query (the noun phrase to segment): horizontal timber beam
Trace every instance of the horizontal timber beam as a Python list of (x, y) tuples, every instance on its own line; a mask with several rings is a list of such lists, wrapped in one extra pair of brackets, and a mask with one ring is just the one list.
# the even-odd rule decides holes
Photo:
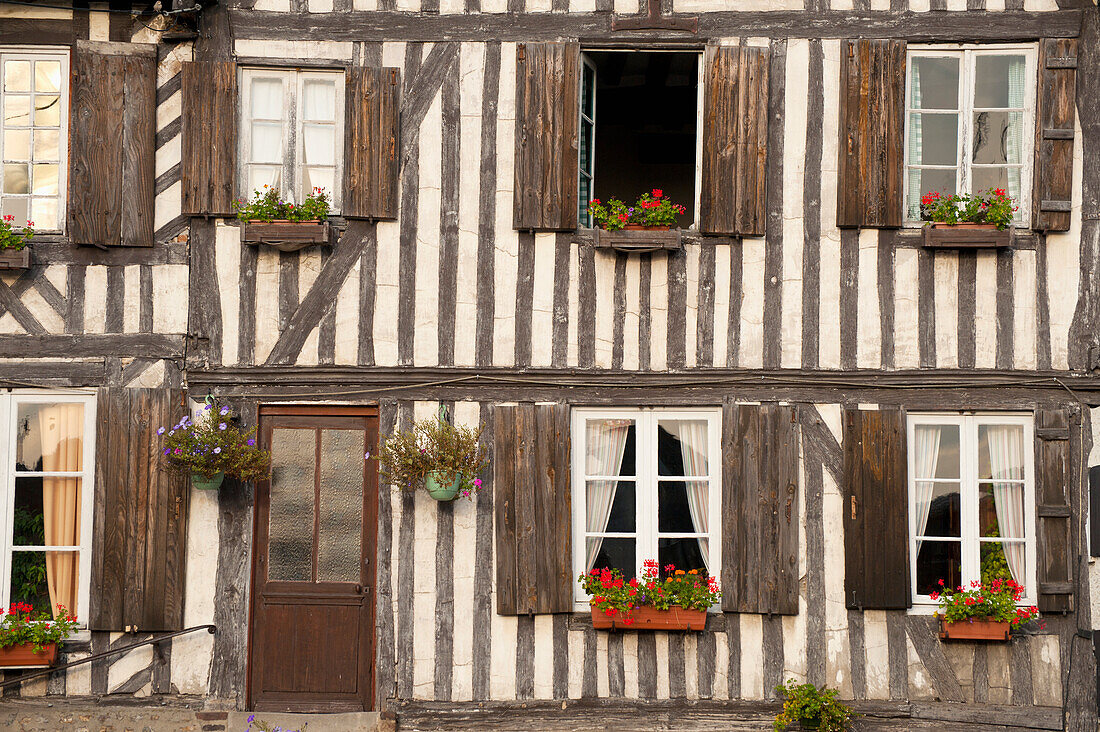
[(347, 41), (471, 41), (504, 40), (530, 41), (573, 38), (585, 41), (659, 42), (681, 41), (697, 43), (711, 38), (752, 36), (794, 38), (901, 38), (913, 42), (1014, 41), (1036, 40), (1042, 37), (1076, 37), (1080, 31), (1082, 10), (1073, 9), (1044, 12), (1009, 11), (995, 12), (829, 11), (821, 12), (785, 11), (726, 11), (700, 14), (698, 34), (670, 31), (612, 32), (610, 13), (518, 13), (436, 14), (378, 11), (355, 11), (347, 13), (289, 13), (249, 10), (230, 10), (231, 23), (236, 39)]
[[(159, 358), (182, 358), (184, 354), (184, 336), (176, 334), (122, 333), (118, 334), (47, 335), (0, 335), (0, 358), (78, 358), (104, 356)], [(33, 375), (36, 367), (33, 361), (24, 366), (24, 374)]]
[(87, 361), (17, 361), (0, 363), (0, 386), (19, 386), (34, 385), (79, 387), (84, 386), (96, 386), (105, 382), (105, 365), (102, 359)]

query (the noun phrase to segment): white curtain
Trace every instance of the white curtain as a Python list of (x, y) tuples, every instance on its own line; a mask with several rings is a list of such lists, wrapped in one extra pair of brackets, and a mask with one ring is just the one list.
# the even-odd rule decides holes
[[(1009, 58), (1008, 79), (1008, 106), (1018, 108), (1025, 106), (1026, 82), (1026, 61), (1024, 56), (1013, 56)], [(1023, 112), (1010, 112), (1008, 116), (1009, 126), (1006, 136), (1006, 160), (1009, 165), (1022, 163), (1023, 133)], [(1018, 206), (1022, 195), (1020, 166), (1007, 169), (1008, 194)]]
[[(911, 114), (909, 134), (909, 166), (922, 164), (923, 141), (922, 124), (922, 116), (918, 114)], [(920, 168), (909, 168), (909, 216), (914, 219), (920, 219), (920, 208), (922, 175)], [(918, 111), (921, 107), (921, 90), (920, 63), (919, 59), (914, 59), (910, 66), (911, 82), (911, 109)]]
[[(985, 431), (988, 445), (994, 498), (1000, 536), (1004, 538), (1024, 538), (1025, 525), (1024, 492), (1022, 483), (1006, 481), (1022, 479), (1023, 453), (1023, 431), (1018, 425), (986, 426)], [(1022, 586), (1025, 578), (1025, 542), (1003, 542), (1003, 550), (1013, 579)]]
[[(916, 425), (915, 430), (915, 467), (917, 479), (914, 483), (915, 534), (919, 536), (923, 535), (926, 528), (935, 486), (933, 481), (936, 475), (943, 427), (932, 425)], [(918, 554), (922, 542), (917, 538), (917, 550)]]
[[(688, 476), (701, 476), (707, 474), (707, 421), (680, 421), (669, 425), (674, 427), (681, 451), (684, 473)], [(709, 534), (709, 482), (689, 481), (685, 483), (689, 510), (695, 531), (699, 533)], [(709, 556), (709, 541), (705, 538), (699, 538), (698, 542), (703, 561), (708, 573), (710, 569)]]
[(308, 121), (335, 121), (335, 99), (336, 93), (334, 80), (309, 79), (304, 85), (303, 106), (303, 120)]
[[(589, 421), (586, 428), (587, 451), (586, 458), (586, 473), (590, 475), (611, 476), (619, 474), (629, 431), (632, 422), (628, 420)], [(587, 484), (587, 533), (598, 533), (606, 530), (617, 490), (618, 480), (589, 480)], [(586, 569), (591, 569), (602, 546), (603, 538), (593, 537), (588, 539)]]

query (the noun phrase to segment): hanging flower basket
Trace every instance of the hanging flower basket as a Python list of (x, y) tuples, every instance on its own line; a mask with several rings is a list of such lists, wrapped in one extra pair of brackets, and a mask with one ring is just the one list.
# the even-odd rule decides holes
[(458, 495), (463, 479), (461, 475), (456, 475), (448, 482), (446, 478), (441, 473), (433, 472), (425, 476), (425, 488), (431, 497), (438, 501), (453, 501)]
[(591, 610), (593, 627), (597, 629), (628, 628), (635, 630), (690, 630), (701, 631), (705, 629), (706, 619), (706, 611), (673, 606), (666, 609), (651, 607), (636, 607), (624, 613), (620, 612), (609, 615), (593, 606)]
[(451, 501), (458, 497), (471, 498), (483, 486), (480, 478), (475, 478), (488, 464), (488, 451), (480, 441), (482, 429), (453, 425), (446, 420), (446, 411), (442, 410), (437, 418), (417, 422), (409, 429), (397, 431), (382, 441), (375, 457), (378, 461), (380, 475), (384, 483), (406, 491), (414, 491), (422, 485), (432, 498), (439, 501)]
[(0, 668), (48, 668), (53, 666), (57, 663), (58, 649), (57, 643), (47, 643), (41, 646), (39, 651), (35, 651), (33, 643), (23, 643), (6, 647), (0, 649)]
[(1006, 641), (1010, 639), (1011, 624), (1006, 621), (998, 621), (987, 618), (974, 618), (951, 622), (941, 618), (940, 623), (941, 627), (939, 635), (941, 640), (971, 640)]
[(190, 476), (194, 488), (202, 490), (217, 490), (226, 475), (243, 482), (264, 480), (270, 473), (270, 453), (256, 445), (255, 428), (243, 430), (236, 424), (233, 414), (227, 405), (218, 405), (210, 398), (196, 421), (186, 414), (172, 427), (161, 426), (157, 431), (163, 438), (163, 456), (169, 469)]

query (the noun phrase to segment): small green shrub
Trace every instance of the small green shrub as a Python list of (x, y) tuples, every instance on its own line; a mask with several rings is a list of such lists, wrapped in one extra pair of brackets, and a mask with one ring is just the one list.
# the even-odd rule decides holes
[(823, 732), (839, 732), (846, 729), (854, 713), (850, 707), (837, 700), (837, 691), (830, 689), (819, 689), (811, 683), (798, 684), (792, 679), (776, 688), (776, 692), (784, 699), (782, 712), (777, 716), (773, 724), (774, 732), (781, 732), (791, 725), (797, 723), (803, 723), (805, 727), (815, 725)]
[(32, 606), (23, 602), (13, 602), (6, 613), (0, 608), (0, 649), (16, 645), (31, 644), (35, 652), (40, 652), (46, 644), (53, 643), (60, 644), (76, 630), (77, 618), (62, 606), (58, 604), (56, 618), (46, 611), (35, 612)]
[(233, 203), (238, 219), (242, 221), (262, 221), (285, 220), (299, 222), (303, 221), (324, 220), (329, 215), (330, 205), (327, 192), (320, 188), (315, 188), (299, 206), (284, 200), (280, 197), (278, 190), (265, 184), (262, 190), (255, 190), (252, 200), (246, 202), (242, 199), (238, 199)]
[(33, 222), (28, 220), (25, 226), (17, 228), (14, 223), (15, 217), (11, 215), (5, 215), (0, 220), (0, 250), (10, 249), (18, 251), (27, 246), (34, 235)]
[(403, 490), (411, 491), (422, 485), (426, 476), (431, 473), (437, 473), (440, 484), (449, 484), (457, 478), (460, 480), (459, 493), (464, 497), (470, 497), (481, 488), (481, 480), (477, 476), (488, 464), (487, 450), (479, 443), (482, 428), (455, 427), (441, 418), (417, 422), (411, 430), (397, 431), (382, 443), (377, 455), (381, 476), (384, 482)]
[(921, 219), (928, 222), (954, 224), (965, 222), (996, 225), (998, 229), (1005, 230), (1011, 223), (1018, 206), (1014, 206), (1012, 198), (1007, 195), (1005, 190), (1000, 188), (977, 192), (972, 195), (962, 194), (952, 194), (944, 196), (937, 191), (927, 193), (922, 196), (920, 209)]

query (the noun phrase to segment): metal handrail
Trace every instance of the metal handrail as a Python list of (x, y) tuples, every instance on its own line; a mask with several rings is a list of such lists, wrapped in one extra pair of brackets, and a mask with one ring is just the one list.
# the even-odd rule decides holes
[(75, 661), (64, 664), (43, 669), (0, 682), (0, 689), (51, 674), (113, 655), (123, 653), (145, 645), (158, 644), (163, 641), (199, 630), (205, 629), (211, 634), (215, 633), (216, 627), (213, 623), (195, 626), (182, 630), (164, 634), (155, 638), (151, 638), (125, 646), (93, 654)]

